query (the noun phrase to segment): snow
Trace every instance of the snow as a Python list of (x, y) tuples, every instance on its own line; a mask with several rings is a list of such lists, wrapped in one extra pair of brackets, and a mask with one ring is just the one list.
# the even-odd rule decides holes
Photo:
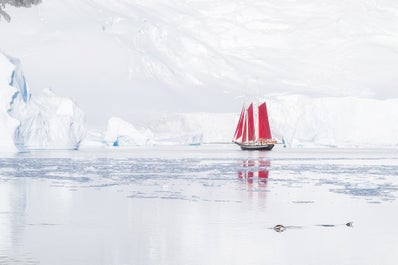
[(1, 53), (0, 54), (0, 128), (0, 148), (14, 150), (18, 147), (20, 150), (39, 149), (77, 149), (85, 134), (85, 116), (82, 110), (70, 99), (57, 96), (49, 89), (44, 90), (42, 94), (37, 97), (32, 97), (19, 60)]
[[(13, 17), (12, 23), (2, 24), (0, 34), (8, 37), (1, 40), (1, 49), (21, 57), (32, 88), (54, 87), (64, 95), (74, 98), (87, 115), (91, 131), (84, 141), (85, 145), (128, 145), (195, 144), (221, 142), (230, 142), (243, 101), (264, 96), (268, 102), (272, 132), (280, 142), (284, 138), (290, 147), (308, 147), (313, 146), (340, 147), (397, 146), (397, 138), (397, 66), (397, 6), (393, 1), (383, 0), (378, 2), (354, 0), (347, 3), (329, 0), (323, 1), (259, 1), (215, 0), (193, 1), (183, 0), (159, 1), (109, 1), (105, 0), (59, 1), (50, 0), (30, 9), (6, 9)], [(82, 114), (71, 100), (58, 100), (62, 104), (39, 116), (30, 115), (26, 122), (46, 123), (49, 118), (55, 124), (57, 119), (50, 112), (60, 115), (60, 121), (66, 129), (71, 122), (78, 127), (69, 132), (65, 129), (56, 137), (54, 132), (39, 130), (28, 136), (28, 125), (21, 124), (23, 134), (18, 141), (43, 148), (61, 140), (62, 145), (77, 146), (83, 137)], [(2, 141), (10, 143), (11, 135), (21, 116), (16, 113), (16, 106), (26, 102), (37, 115), (37, 105), (44, 106), (38, 98), (30, 100), (30, 92), (22, 71), (13, 71), (9, 63), (3, 65), (2, 107), (9, 108), (8, 104), (15, 100), (13, 118), (2, 112)], [(124, 120), (109, 121), (107, 130), (99, 130), (107, 124), (107, 117), (119, 117)], [(20, 97), (11, 99), (13, 89), (8, 84), (15, 85)], [(10, 58), (14, 65), (20, 65), (18, 60)], [(148, 113), (157, 113), (148, 119)]]
[[(396, 70), (398, 66), (397, 47), (398, 7), (394, 1), (386, 0), (319, 1), (315, 0), (296, 1), (256, 0), (245, 1), (231, 0), (211, 0), (193, 1), (189, 0), (115, 1), (104, 0), (60, 1), (50, 0), (29, 9), (6, 9), (13, 18), (11, 23), (1, 25), (0, 34), (8, 37), (1, 40), (2, 49), (19, 56), (22, 60), (31, 85), (35, 88), (54, 87), (64, 95), (74, 98), (87, 114), (89, 124), (97, 129), (105, 127), (108, 117), (120, 117), (134, 123), (138, 122), (143, 109), (152, 111), (181, 113), (192, 112), (234, 112), (240, 108), (242, 95), (267, 96), (275, 93), (296, 94), (314, 97), (348, 97), (385, 99), (398, 97)], [(117, 100), (118, 104), (92, 99), (92, 95), (105, 99), (111, 96)]]

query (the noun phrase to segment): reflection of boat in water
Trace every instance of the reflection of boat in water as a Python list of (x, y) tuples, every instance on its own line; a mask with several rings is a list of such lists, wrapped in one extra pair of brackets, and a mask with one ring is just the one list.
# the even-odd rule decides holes
[(258, 160), (250, 159), (242, 161), (242, 168), (238, 171), (238, 175), (239, 179), (246, 180), (249, 182), (253, 182), (253, 179), (257, 178), (259, 182), (267, 182), (269, 174), (270, 160), (265, 158), (259, 158)]
[[(276, 140), (272, 139), (268, 117), (267, 108), (265, 101), (258, 106), (256, 113), (254, 111), (253, 103), (250, 104), (249, 107), (243, 106), (242, 110), (235, 133), (233, 138), (233, 142), (241, 147), (242, 150), (271, 150), (274, 146), (276, 144)], [(258, 117), (255, 120), (255, 114)]]

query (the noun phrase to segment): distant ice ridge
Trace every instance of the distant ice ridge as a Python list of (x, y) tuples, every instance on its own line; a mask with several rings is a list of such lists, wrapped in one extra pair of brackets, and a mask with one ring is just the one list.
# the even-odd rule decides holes
[(153, 136), (151, 131), (147, 130), (140, 130), (136, 129), (133, 125), (121, 119), (122, 118), (112, 117), (108, 122), (107, 129), (105, 134), (104, 141), (107, 145), (116, 146), (136, 146), (151, 145)]
[(350, 97), (342, 98), (312, 98), (304, 96), (296, 96), (282, 96), (273, 98), (268, 102), (271, 128), (275, 136), (284, 138), (290, 146), (319, 146), (342, 147), (363, 147), (398, 146), (398, 99), (388, 100), (363, 99)]
[[(398, 100), (377, 100), (353, 98), (314, 98), (292, 95), (294, 96), (275, 96), (267, 100), (272, 134), (280, 143), (283, 139), (288, 147), (379, 147), (398, 146)], [(113, 118), (109, 121), (105, 139), (108, 145), (120, 146), (165, 145), (193, 145), (205, 143), (226, 143), (230, 142), (239, 117), (239, 113), (182, 113), (164, 115), (159, 118), (153, 118), (146, 121), (146, 129), (137, 130), (132, 124), (117, 118)]]
[[(144, 128), (138, 129), (130, 123), (120, 118), (114, 117), (109, 120), (105, 134), (102, 142), (109, 146), (137, 146), (160, 145), (201, 145), (203, 138), (203, 134), (196, 126), (196, 131), (193, 131), (191, 126), (181, 117), (179, 119), (175, 119), (177, 115), (175, 115), (166, 119), (154, 120), (148, 123), (153, 125)], [(96, 133), (90, 133), (91, 137), (85, 141), (84, 145), (95, 145), (92, 140), (95, 138)]]
[(85, 124), (85, 115), (76, 105), (72, 100), (56, 96), (55, 94), (48, 89), (43, 91), (43, 94), (38, 97), (32, 97), (20, 64), (19, 60), (0, 52), (0, 146), (4, 148), (13, 149), (16, 147), (23, 150), (30, 149), (77, 149), (85, 134), (86, 129)]

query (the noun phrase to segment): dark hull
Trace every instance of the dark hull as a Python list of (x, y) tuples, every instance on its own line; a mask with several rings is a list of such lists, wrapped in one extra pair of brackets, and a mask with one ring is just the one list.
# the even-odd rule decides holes
[(242, 150), (272, 150), (272, 149), (274, 146), (274, 144), (267, 144), (259, 145), (251, 144), (247, 144), (235, 143), (240, 146)]

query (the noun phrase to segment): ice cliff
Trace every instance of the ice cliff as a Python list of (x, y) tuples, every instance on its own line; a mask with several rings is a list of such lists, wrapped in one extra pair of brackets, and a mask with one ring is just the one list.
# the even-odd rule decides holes
[(83, 113), (72, 100), (56, 96), (55, 94), (48, 89), (43, 91), (42, 95), (36, 97), (32, 97), (20, 64), (19, 60), (0, 52), (0, 148), (15, 149), (16, 147), (23, 150), (36, 149), (77, 149), (85, 134), (85, 117)]
[(105, 134), (104, 141), (107, 145), (116, 146), (136, 146), (151, 145), (153, 137), (151, 132), (148, 130), (140, 130), (136, 129), (133, 125), (119, 118), (113, 117), (108, 122), (107, 129)]
[[(145, 123), (145, 127), (138, 129), (130, 123), (119, 118), (111, 118), (108, 122), (107, 128), (103, 142), (110, 146), (132, 146), (155, 145), (199, 145), (203, 143), (214, 142), (223, 142), (231, 136), (229, 135), (234, 123), (234, 115), (230, 114), (190, 113), (175, 113), (171, 114), (164, 114), (159, 117), (148, 119)], [(93, 145), (94, 133), (90, 133), (91, 137), (85, 141), (84, 145)]]
[(13, 82), (14, 71), (16, 68), (14, 64), (12, 64), (10, 60), (0, 53), (0, 146), (4, 149), (11, 149), (15, 148), (14, 143), (14, 133), (16, 129), (19, 125), (19, 121), (13, 118), (9, 115), (9, 111), (17, 93), (20, 93), (16, 87), (12, 86)]
[[(273, 96), (267, 100), (272, 134), (281, 143), (283, 139), (288, 147), (389, 147), (398, 146), (398, 100), (383, 100), (361, 99), (348, 97), (344, 98), (327, 97), (323, 98), (313, 98), (305, 96), (289, 95), (291, 96)], [(120, 119), (114, 118), (109, 121), (105, 140), (109, 145), (120, 146), (153, 145), (195, 145), (205, 143), (227, 143), (231, 141), (239, 116), (238, 113), (193, 113), (165, 114), (155, 118), (147, 119), (145, 129), (138, 130), (131, 124)]]
[(303, 96), (297, 96), (292, 95), (275, 97), (269, 101), (269, 111), (272, 130), (275, 136), (284, 138), (290, 146), (319, 146), (342, 147), (365, 147), (398, 146), (398, 99), (384, 100), (351, 98), (353, 97), (337, 98), (330, 97), (320, 98), (314, 98)]

